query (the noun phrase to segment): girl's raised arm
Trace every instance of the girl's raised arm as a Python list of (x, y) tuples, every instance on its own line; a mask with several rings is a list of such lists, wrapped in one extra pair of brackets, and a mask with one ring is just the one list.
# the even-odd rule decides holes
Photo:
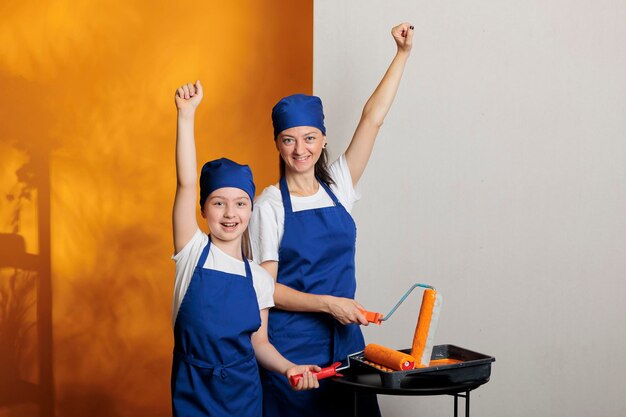
[(196, 151), (194, 135), (194, 124), (195, 110), (202, 100), (203, 94), (202, 87), (199, 80), (194, 84), (190, 83), (183, 85), (176, 90), (175, 99), (177, 110), (176, 162), (177, 185), (173, 209), (173, 237), (176, 254), (191, 240), (198, 227), (196, 219), (197, 189), (197, 172)]

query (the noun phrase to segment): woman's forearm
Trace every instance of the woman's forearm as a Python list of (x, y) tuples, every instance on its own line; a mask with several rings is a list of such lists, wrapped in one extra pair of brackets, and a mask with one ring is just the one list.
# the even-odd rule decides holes
[[(332, 297), (322, 295), (310, 294), (298, 291), (280, 283), (276, 283), (274, 293), (274, 301), (277, 308), (288, 311), (311, 312), (319, 312), (330, 313), (329, 304)], [(278, 275), (278, 261), (266, 261), (259, 264), (263, 268), (276, 280)]]
[[(349, 298), (326, 295), (312, 294), (299, 291), (279, 283), (275, 283), (274, 300), (276, 308), (287, 311), (302, 312), (327, 313), (342, 324), (354, 323), (358, 324), (369, 325), (362, 312), (364, 309), (359, 303), (354, 300)], [(266, 261), (260, 264), (275, 279), (277, 279), (278, 269), (278, 261)]]
[(284, 285), (277, 283), (275, 288), (274, 297), (276, 307), (283, 310), (301, 312), (310, 312), (327, 313), (342, 324), (347, 324), (352, 323), (364, 325), (369, 325), (363, 314), (364, 307), (354, 300), (349, 298), (324, 295), (311, 294), (298, 291)]
[(277, 308), (288, 311), (309, 312), (316, 312), (329, 313), (330, 297), (326, 295), (308, 294), (310, 293), (301, 292), (279, 283), (276, 283), (274, 294), (274, 301)]
[(385, 118), (389, 111), (397, 93), (406, 63), (409, 57), (409, 52), (399, 50), (392, 61), (381, 81), (365, 105), (362, 114), (362, 120), (374, 126), (380, 127), (383, 123)]

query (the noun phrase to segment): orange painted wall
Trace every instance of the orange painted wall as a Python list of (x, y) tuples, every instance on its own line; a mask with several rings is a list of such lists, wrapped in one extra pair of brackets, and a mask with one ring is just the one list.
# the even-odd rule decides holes
[(224, 155), (251, 164), (259, 191), (277, 179), (277, 155), (273, 146), (270, 113), (272, 105), (283, 95), (299, 92), (312, 93), (312, 1), (196, 1), (174, 2), (134, 1), (26, 1), (0, 3), (0, 290), (0, 417), (59, 416), (77, 417), (170, 416), (169, 383), (172, 345), (171, 306), (174, 270), (171, 236), (171, 208), (175, 187), (174, 154), (175, 132), (174, 90), (180, 83), (201, 78), (205, 87), (205, 98), (197, 114), (196, 133), (199, 163)]

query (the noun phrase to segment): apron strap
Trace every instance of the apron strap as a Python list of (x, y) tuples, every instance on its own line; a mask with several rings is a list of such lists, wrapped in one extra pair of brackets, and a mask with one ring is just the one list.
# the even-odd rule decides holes
[(204, 248), (197, 264), (198, 267), (203, 268), (206, 262), (206, 260), (208, 256), (211, 244), (211, 239), (210, 235), (206, 235), (208, 236), (208, 242)]
[(327, 185), (322, 181), (318, 179), (318, 181), (328, 194), (333, 201), (336, 207), (337, 206), (341, 206), (341, 205), (338, 199), (335, 195), (331, 190), (329, 186)]
[(289, 191), (285, 177), (284, 176), (280, 178), (280, 190), (282, 198), (285, 214), (292, 214), (293, 211)]
[(246, 276), (249, 280), (252, 280), (252, 274), (248, 259), (246, 257), (244, 253), (242, 248), (242, 258), (244, 262), (245, 266)]
[[(282, 198), (285, 214), (290, 214), (293, 212), (291, 200), (290, 196), (289, 191), (285, 177), (281, 177), (280, 182), (280, 190)], [(316, 177), (318, 182), (324, 189), (332, 200), (335, 206), (342, 206), (335, 194), (331, 191), (330, 187), (318, 178)]]
[[(211, 237), (209, 233), (208, 238), (208, 243), (204, 248), (199, 259), (197, 266), (203, 268), (209, 253), (210, 248), (211, 244)], [(245, 266), (246, 276), (248, 279), (252, 280), (252, 275), (248, 260), (244, 254), (242, 247), (242, 258), (244, 262)]]

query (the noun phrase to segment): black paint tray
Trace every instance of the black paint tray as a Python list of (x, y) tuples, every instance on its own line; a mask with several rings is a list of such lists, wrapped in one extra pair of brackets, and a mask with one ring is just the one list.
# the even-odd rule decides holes
[[(362, 352), (349, 357), (351, 371), (357, 373), (380, 374), (381, 384), (387, 388), (399, 388), (418, 385), (422, 382), (432, 385), (462, 384), (472, 382), (488, 382), (491, 371), (491, 363), (495, 361), (494, 357), (472, 351), (453, 345), (434, 345), (431, 360), (442, 359), (454, 359), (463, 361), (459, 363), (401, 371), (387, 371), (379, 369), (367, 363)], [(411, 349), (399, 350), (410, 355)]]

